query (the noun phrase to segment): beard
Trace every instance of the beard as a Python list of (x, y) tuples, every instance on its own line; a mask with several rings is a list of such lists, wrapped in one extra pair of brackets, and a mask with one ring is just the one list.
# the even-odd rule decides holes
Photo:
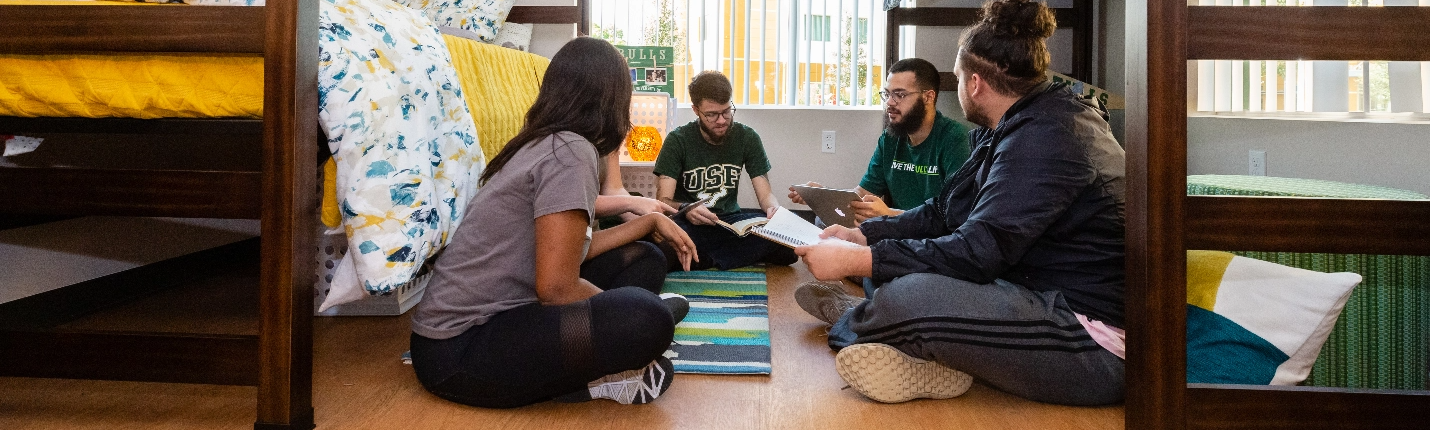
[(980, 126), (987, 128), (991, 128), (989, 124), (993, 124), (984, 107), (971, 101), (962, 104), (965, 117), (968, 121)]
[(733, 120), (725, 129), (723, 133), (717, 135), (710, 127), (706, 125), (704, 121), (697, 119), (697, 123), (709, 143), (718, 145), (723, 143), (733, 125)]
[(884, 123), (886, 131), (895, 136), (907, 136), (918, 130), (924, 125), (927, 112), (923, 98), (921, 95), (912, 108), (902, 114), (900, 121), (894, 122), (890, 119), (887, 110), (884, 119)]

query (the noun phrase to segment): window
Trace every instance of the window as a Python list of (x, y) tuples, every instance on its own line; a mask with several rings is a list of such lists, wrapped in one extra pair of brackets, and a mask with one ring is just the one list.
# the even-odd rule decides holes
[(867, 18), (860, 18), (858, 21), (857, 31), (859, 44), (868, 44), (868, 35), (869, 24)]
[[(1196, 77), (1195, 88), (1190, 93), (1195, 99), (1195, 110), (1208, 113), (1257, 115), (1274, 112), (1292, 112), (1423, 113), (1430, 110), (1430, 63), (1409, 62), (1362, 61), (1197, 60), (1189, 64), (1190, 72)], [(1383, 6), (1386, 0), (1198, 0), (1199, 5), (1246, 6), (1319, 6), (1334, 3), (1341, 5), (1375, 7)]]
[(654, 45), (674, 48), (673, 76), (669, 77), (679, 102), (689, 103), (685, 85), (700, 70), (718, 70), (730, 78), (734, 87), (734, 102), (739, 105), (824, 106), (878, 106), (883, 74), (885, 15), (879, 2), (864, 0), (591, 0), (592, 35), (622, 45)]
[(830, 17), (826, 15), (807, 15), (805, 27), (806, 31), (805, 40), (811, 41), (826, 42), (830, 41), (830, 29), (829, 27)]

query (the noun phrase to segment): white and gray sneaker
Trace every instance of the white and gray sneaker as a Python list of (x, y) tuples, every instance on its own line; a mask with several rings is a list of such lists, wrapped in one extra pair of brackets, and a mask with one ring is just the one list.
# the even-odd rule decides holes
[(660, 357), (649, 364), (641, 368), (608, 375), (588, 383), (587, 389), (578, 391), (558, 397), (555, 401), (571, 403), (588, 401), (599, 398), (610, 399), (623, 404), (643, 404), (651, 402), (666, 391), (673, 380), (674, 373), (672, 361), (665, 357)]
[(849, 310), (861, 303), (866, 299), (851, 295), (845, 292), (842, 284), (813, 281), (800, 285), (795, 292), (795, 298), (798, 305), (809, 314), (829, 324), (833, 325)]
[(946, 399), (964, 394), (971, 386), (973, 379), (970, 375), (933, 362), (912, 357), (889, 345), (876, 343), (852, 344), (836, 354), (836, 370), (843, 380), (864, 396), (883, 403), (898, 403), (921, 398)]

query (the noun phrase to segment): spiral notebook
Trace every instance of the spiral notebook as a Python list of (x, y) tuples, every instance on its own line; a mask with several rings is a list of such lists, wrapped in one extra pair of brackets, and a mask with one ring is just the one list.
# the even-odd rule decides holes
[(815, 244), (821, 240), (819, 236), (823, 230), (785, 208), (780, 207), (773, 218), (753, 229), (751, 233), (791, 248)]

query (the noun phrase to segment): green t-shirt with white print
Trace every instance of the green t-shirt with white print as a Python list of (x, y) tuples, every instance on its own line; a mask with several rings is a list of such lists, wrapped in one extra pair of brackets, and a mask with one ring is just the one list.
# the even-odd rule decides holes
[(653, 174), (674, 178), (678, 181), (673, 197), (676, 201), (692, 202), (711, 195), (710, 210), (718, 216), (731, 214), (739, 211), (738, 195), (741, 172), (747, 172), (751, 178), (765, 175), (772, 169), (759, 136), (752, 128), (737, 122), (733, 123), (723, 142), (717, 146), (703, 139), (697, 119), (671, 131), (664, 142), (655, 163)]
[(886, 198), (885, 204), (891, 208), (906, 210), (916, 207), (939, 194), (944, 180), (955, 173), (969, 159), (968, 128), (948, 118), (941, 113), (936, 113), (932, 129), (928, 137), (917, 146), (912, 146), (908, 136), (894, 136), (886, 130), (881, 136), (866, 173), (859, 186), (873, 194)]

